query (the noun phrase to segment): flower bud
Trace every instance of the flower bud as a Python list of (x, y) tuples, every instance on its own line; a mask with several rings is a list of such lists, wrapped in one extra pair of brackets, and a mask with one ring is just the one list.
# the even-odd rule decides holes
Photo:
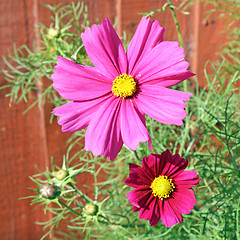
[(57, 37), (58, 36), (60, 32), (59, 29), (55, 28), (49, 28), (48, 33), (49, 36), (53, 38)]
[(88, 203), (84, 206), (84, 210), (83, 211), (88, 215), (95, 215), (97, 213), (98, 207), (98, 206), (92, 203)]
[(56, 190), (54, 186), (55, 185), (49, 184), (45, 184), (41, 187), (40, 192), (40, 193), (43, 197), (48, 198), (49, 198), (53, 197)]
[(59, 169), (61, 170), (57, 171), (55, 175), (56, 179), (61, 180), (63, 180), (68, 174), (69, 173), (65, 170), (63, 169)]

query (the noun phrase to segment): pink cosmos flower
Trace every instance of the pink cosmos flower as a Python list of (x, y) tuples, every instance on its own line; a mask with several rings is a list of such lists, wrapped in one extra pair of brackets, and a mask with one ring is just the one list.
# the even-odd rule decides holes
[(166, 227), (170, 227), (177, 223), (181, 223), (183, 220), (182, 214), (189, 214), (195, 204), (196, 204), (194, 191), (192, 189), (199, 181), (196, 171), (184, 171), (188, 163), (188, 161), (176, 154), (172, 156), (168, 149), (160, 155), (151, 154), (150, 156), (143, 158), (142, 167), (135, 164), (129, 164), (130, 168), (130, 173), (128, 178), (124, 182), (126, 185), (136, 188), (126, 195), (133, 207), (133, 211), (139, 211), (139, 218), (149, 220), (151, 226), (156, 226), (160, 218)]
[(62, 97), (72, 101), (54, 109), (55, 115), (60, 117), (59, 123), (62, 127), (62, 132), (72, 132), (83, 129), (88, 126), (85, 137), (85, 150), (90, 151), (96, 156), (102, 153), (104, 157), (109, 157), (112, 161), (121, 149), (123, 143), (132, 150), (136, 150), (140, 142), (147, 142), (152, 150), (151, 139), (145, 125), (145, 114), (159, 122), (165, 124), (183, 125), (182, 119), (186, 117), (185, 109), (186, 105), (184, 101), (188, 101), (191, 94), (167, 88), (184, 80), (194, 75), (187, 69), (189, 65), (184, 59), (183, 49), (179, 47), (177, 42), (163, 41), (164, 28), (159, 25), (158, 21), (152, 21), (143, 17), (126, 51), (126, 53), (120, 40), (108, 19), (102, 21), (102, 25), (93, 25), (91, 30), (88, 26), (81, 36), (87, 53), (95, 67), (80, 65), (58, 56), (58, 63), (55, 67), (56, 72), (52, 76), (54, 87)]

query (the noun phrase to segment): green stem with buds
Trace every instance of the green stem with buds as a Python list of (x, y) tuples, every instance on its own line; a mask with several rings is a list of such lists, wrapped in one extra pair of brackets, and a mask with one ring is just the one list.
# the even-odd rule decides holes
[[(99, 215), (99, 217), (101, 217), (106, 221), (103, 221), (99, 219), (98, 218), (98, 222), (102, 222), (101, 223), (113, 225), (125, 227), (132, 227), (136, 225), (129, 224), (131, 223), (125, 224), (121, 224), (111, 221), (106, 217), (102, 216), (104, 215)], [(70, 211), (75, 214), (79, 216), (82, 216), (82, 214), (76, 211), (69, 206), (67, 205), (63, 202), (59, 200), (59, 203), (69, 210)], [(141, 227), (140, 226), (142, 227), (146, 225), (145, 224), (141, 224), (137, 226)], [(129, 220), (127, 221), (129, 222)]]

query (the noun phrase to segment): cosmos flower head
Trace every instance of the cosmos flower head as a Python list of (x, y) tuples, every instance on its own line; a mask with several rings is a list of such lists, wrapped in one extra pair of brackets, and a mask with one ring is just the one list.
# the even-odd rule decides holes
[(133, 206), (133, 211), (139, 211), (139, 218), (149, 220), (151, 226), (156, 226), (160, 219), (167, 228), (183, 221), (182, 214), (189, 214), (195, 203), (196, 205), (195, 195), (192, 187), (196, 185), (201, 180), (197, 176), (197, 171), (184, 171), (188, 164), (188, 161), (176, 154), (172, 156), (168, 149), (160, 155), (151, 154), (151, 155), (142, 159), (142, 167), (131, 163), (129, 164), (130, 170), (129, 177), (123, 182), (126, 184), (135, 189), (128, 193), (127, 197)]
[(132, 150), (136, 150), (140, 142), (148, 142), (149, 147), (152, 151), (151, 139), (146, 127), (145, 120), (145, 114), (161, 123), (171, 125), (182, 125), (186, 114), (185, 110), (186, 104), (192, 94), (167, 88), (195, 75), (187, 69), (189, 65), (184, 59), (183, 49), (179, 47), (177, 42), (162, 41), (165, 28), (160, 26), (158, 21), (150, 21), (150, 18), (142, 18), (126, 52), (120, 40), (108, 19), (102, 21), (101, 25), (93, 25), (91, 30), (88, 26), (81, 36), (87, 53), (94, 67), (77, 64), (62, 57), (58, 56), (58, 63), (55, 67), (56, 72), (52, 74), (53, 86), (62, 97), (71, 101), (54, 109), (54, 114), (60, 117), (58, 122), (62, 127), (62, 132), (72, 132), (87, 128), (85, 136), (85, 151), (91, 151), (96, 156), (103, 154), (103, 158), (108, 156), (110, 160), (114, 160), (124, 144)]

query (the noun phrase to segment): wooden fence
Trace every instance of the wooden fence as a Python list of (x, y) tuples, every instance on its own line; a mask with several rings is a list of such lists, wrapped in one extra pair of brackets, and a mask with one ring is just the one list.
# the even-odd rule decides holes
[[(30, 201), (26, 200), (17, 200), (21, 197), (29, 195), (33, 192), (25, 189), (32, 184), (28, 177), (36, 173), (35, 164), (42, 170), (46, 169), (52, 156), (61, 163), (64, 152), (65, 154), (67, 134), (61, 133), (61, 128), (56, 123), (56, 118), (53, 124), (49, 124), (49, 117), (53, 107), (49, 104), (40, 108), (36, 107), (23, 116), (23, 112), (30, 103), (23, 103), (9, 105), (9, 99), (4, 97), (9, 90), (5, 89), (0, 91), (0, 101), (1, 105), (0, 112), (0, 159), (1, 163), (0, 172), (0, 190), (1, 188), (0, 201), (1, 206), (0, 215), (0, 238), (4, 240), (34, 240), (39, 239), (43, 232), (40, 227), (34, 224), (34, 222), (47, 220), (52, 216), (44, 215), (41, 209), (33, 210), (29, 205)], [(56, 4), (60, 2), (70, 4), (71, 0), (58, 1), (54, 0), (2, 0), (0, 7), (0, 55), (7, 55), (7, 51), (12, 49), (13, 43), (18, 46), (25, 44), (31, 47), (33, 41), (38, 41), (37, 36), (34, 30), (37, 24), (42, 23), (46, 25), (50, 25), (50, 11), (43, 6), (45, 4)], [(224, 22), (214, 15), (207, 21), (204, 14), (205, 9), (202, 4), (197, 3), (189, 9), (191, 15), (183, 15), (177, 12), (184, 41), (184, 46), (187, 60), (191, 63), (190, 67), (198, 76), (200, 80), (200, 85), (204, 87), (205, 81), (203, 75), (203, 70), (206, 59), (215, 60), (218, 49), (225, 40), (220, 32), (223, 28)], [(94, 23), (96, 19), (100, 20), (108, 16), (112, 24), (117, 16), (118, 18), (117, 32), (121, 36), (124, 29), (129, 39), (132, 36), (141, 17), (138, 13), (160, 8), (164, 5), (165, 0), (86, 0), (84, 1), (88, 8), (90, 23)], [(178, 40), (175, 26), (169, 8), (165, 12), (156, 14), (155, 18), (159, 20), (161, 26), (166, 26), (165, 40)], [(6, 84), (1, 73), (0, 86)], [(1, 58), (0, 63), (1, 69), (6, 67)], [(83, 176), (82, 182), (86, 181)], [(179, 4), (179, 1), (172, 3)]]

